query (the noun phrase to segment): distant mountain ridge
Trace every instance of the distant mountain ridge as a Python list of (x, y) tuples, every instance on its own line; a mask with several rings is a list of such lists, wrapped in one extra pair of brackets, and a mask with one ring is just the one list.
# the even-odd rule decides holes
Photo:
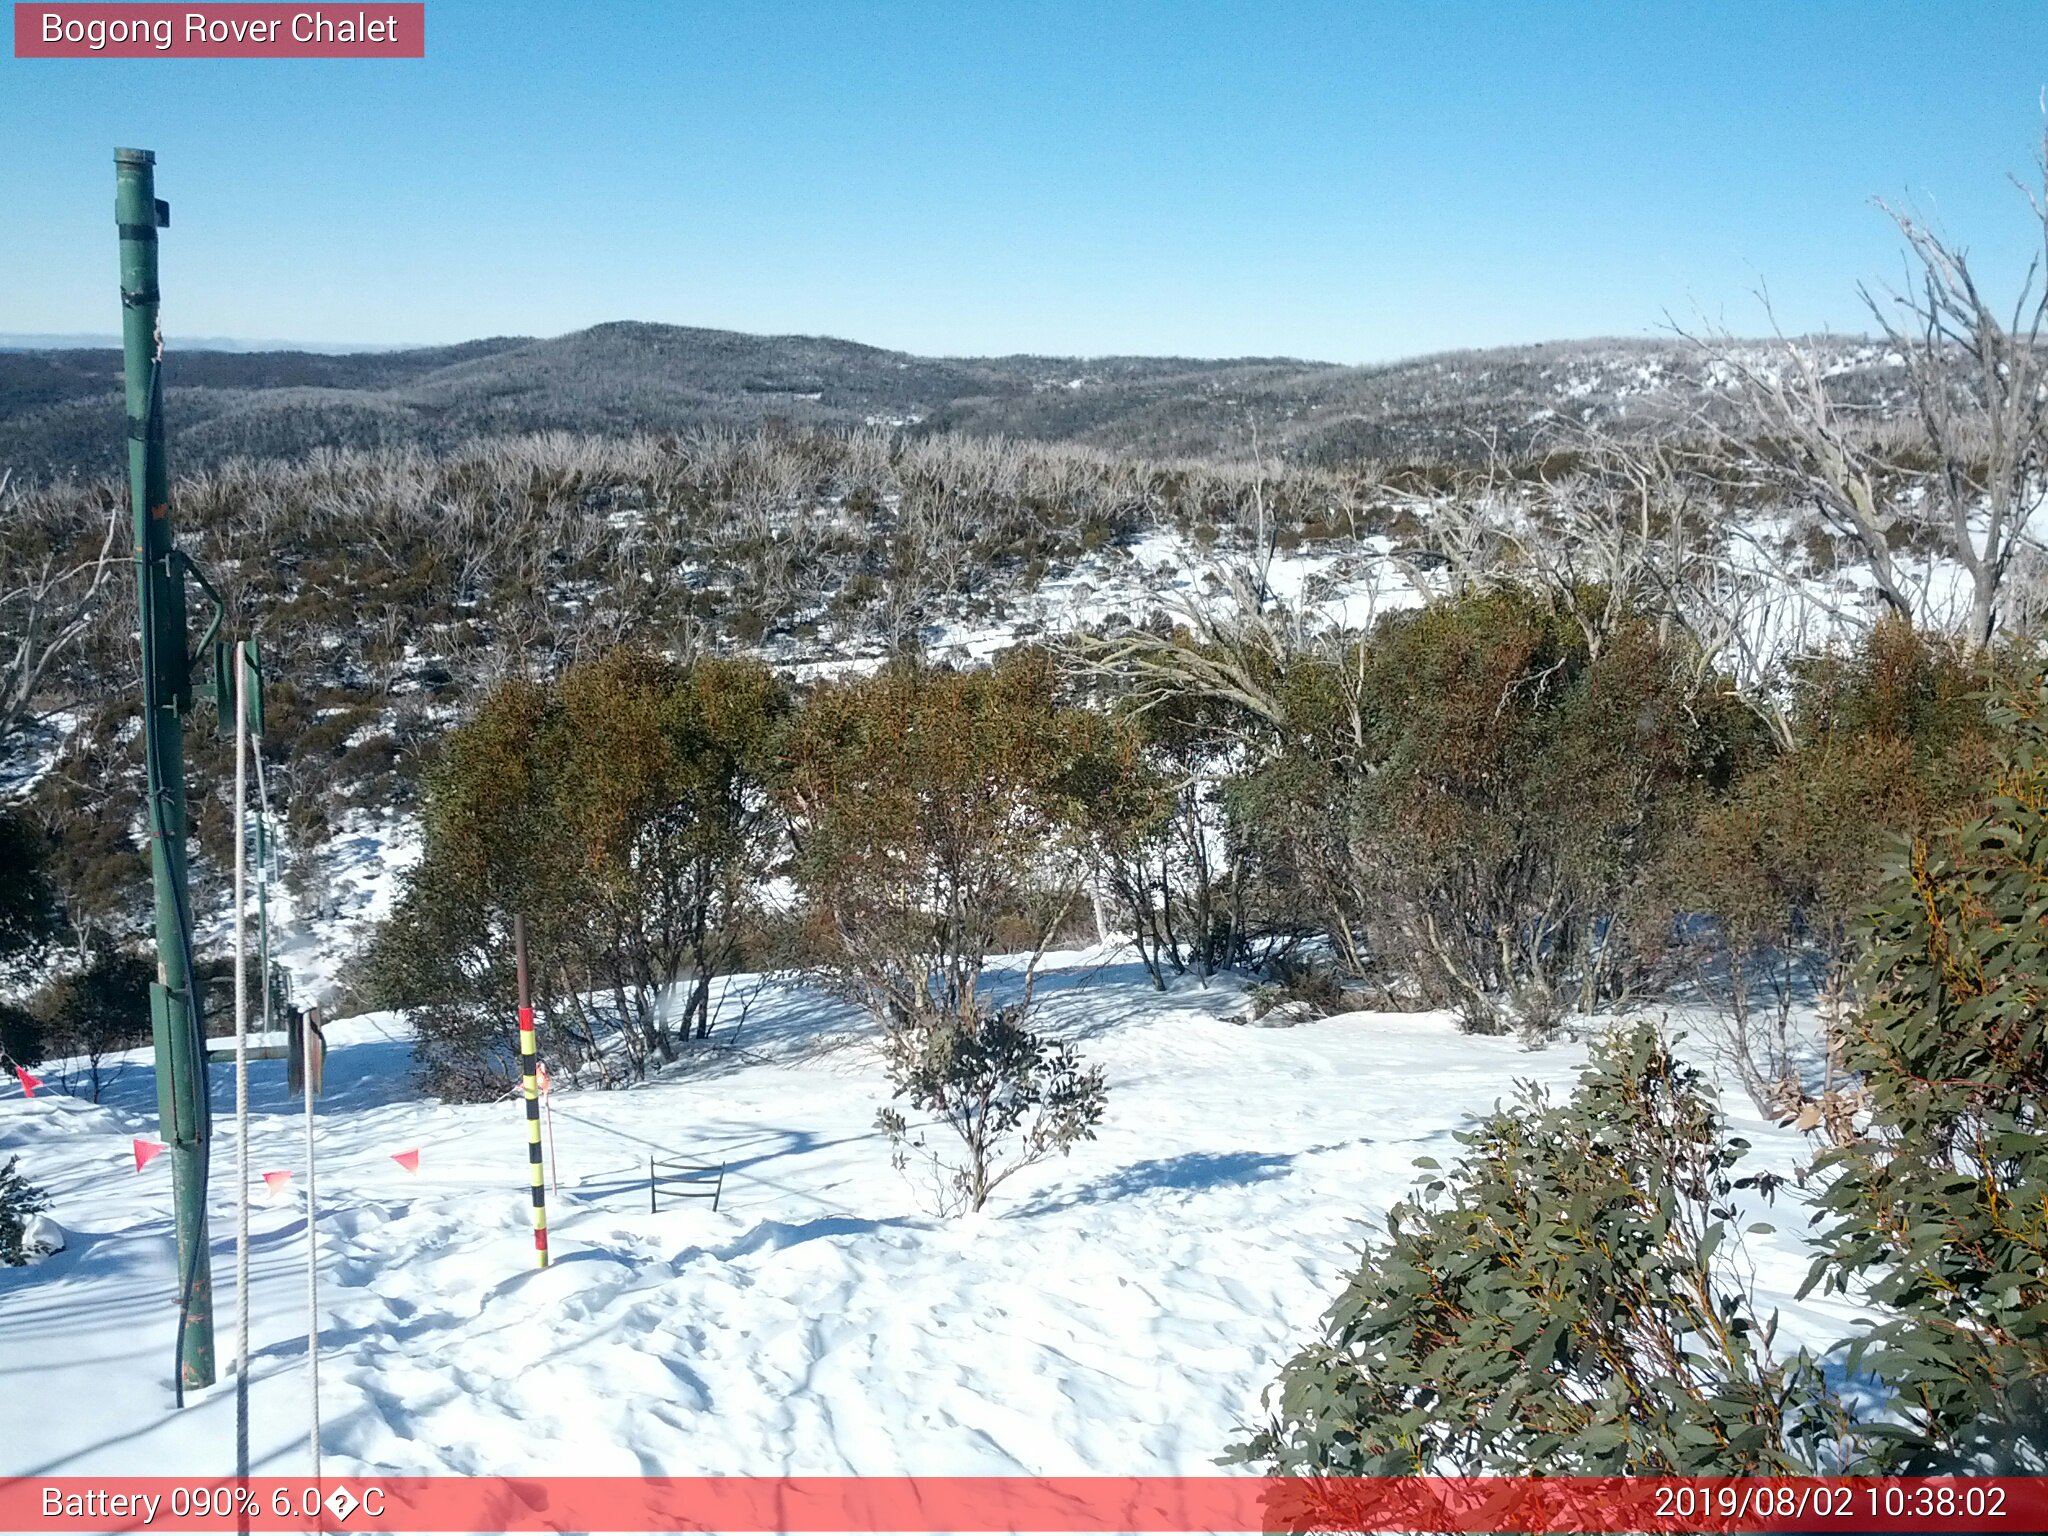
[[(233, 456), (294, 457), (318, 446), (451, 445), (474, 437), (547, 430), (625, 434), (768, 422), (840, 428), (869, 424), (1067, 441), (1158, 456), (1244, 457), (1257, 450), (1300, 462), (1481, 457), (1493, 446), (1523, 447), (1563, 420), (1635, 427), (1680, 419), (1709, 405), (1720, 389), (1701, 353), (1683, 339), (1577, 341), (1444, 354), (1361, 368), (1287, 358), (1062, 357), (928, 358), (826, 337), (775, 336), (619, 321), (554, 338), (498, 337), (441, 347), (358, 353), (170, 349), (165, 366), (174, 468), (192, 468)], [(120, 354), (111, 348), (0, 351), (0, 464), (28, 476), (104, 473), (121, 463)], [(1853, 337), (1829, 342), (1838, 383), (1882, 407), (1896, 390), (1878, 346)]]
[[(233, 352), (266, 352), (289, 351), (344, 354), (399, 351), (412, 349), (402, 345), (354, 343), (320, 343), (272, 338), (264, 339), (218, 336), (175, 336), (167, 338), (167, 345), (175, 348)], [(99, 349), (118, 349), (122, 343), (118, 333), (0, 333), (0, 351), (33, 351)]]

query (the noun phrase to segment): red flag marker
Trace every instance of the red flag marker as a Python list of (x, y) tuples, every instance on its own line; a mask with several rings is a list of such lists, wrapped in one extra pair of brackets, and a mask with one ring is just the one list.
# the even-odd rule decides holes
[(290, 1171), (270, 1171), (260, 1175), (274, 1196), (281, 1195), (288, 1186), (293, 1176)]
[(393, 1159), (409, 1172), (417, 1174), (420, 1156), (419, 1150), (415, 1148), (392, 1154)]
[(33, 1098), (37, 1089), (43, 1086), (42, 1080), (35, 1077), (22, 1068), (16, 1068), (15, 1072), (25, 1097)]
[(138, 1137), (133, 1139), (133, 1146), (136, 1171), (141, 1172), (150, 1161), (168, 1149), (165, 1144)]
[(537, 1063), (536, 1070), (537, 1087), (540, 1094), (545, 1095), (550, 1094), (550, 1080), (547, 1068), (544, 1063)]

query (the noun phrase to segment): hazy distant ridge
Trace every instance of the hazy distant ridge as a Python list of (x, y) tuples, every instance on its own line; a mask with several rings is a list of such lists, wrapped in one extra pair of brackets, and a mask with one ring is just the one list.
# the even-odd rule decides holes
[[(493, 338), (444, 347), (360, 352), (170, 349), (165, 362), (175, 465), (189, 467), (234, 455), (294, 457), (315, 446), (448, 445), (476, 436), (555, 429), (614, 434), (767, 421), (839, 427), (866, 423), (1072, 441), (1157, 455), (1246, 456), (1253, 446), (1298, 461), (1328, 463), (1364, 458), (1479, 457), (1491, 442), (1520, 447), (1563, 420), (1644, 426), (1692, 414), (1715, 394), (1696, 349), (1680, 339), (1582, 341), (1444, 354), (1361, 368), (1283, 358), (1057, 357), (929, 358), (823, 337), (774, 336), (623, 322), (547, 339)], [(26, 474), (100, 473), (121, 462), (120, 354), (109, 347), (0, 351), (0, 464)], [(1836, 343), (1838, 385), (1880, 398), (1889, 392), (1876, 347), (1850, 339)]]

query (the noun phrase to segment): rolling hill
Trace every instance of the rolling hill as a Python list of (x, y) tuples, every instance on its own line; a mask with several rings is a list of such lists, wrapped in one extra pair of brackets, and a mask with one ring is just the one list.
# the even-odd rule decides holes
[[(1567, 342), (1446, 354), (1362, 367), (1277, 358), (1059, 357), (927, 358), (829, 338), (774, 336), (623, 322), (547, 339), (494, 338), (445, 347), (353, 354), (185, 350), (166, 358), (174, 466), (191, 469), (235, 457), (294, 457), (318, 445), (448, 447), (475, 437), (550, 430), (619, 434), (770, 422), (845, 428), (864, 424), (1075, 442), (1160, 456), (1247, 456), (1254, 447), (1298, 463), (1484, 456), (1490, 444), (1523, 447), (1562, 419), (1641, 428), (1686, 418), (1719, 398), (1701, 353), (1684, 339)], [(98, 474), (121, 462), (120, 355), (109, 349), (0, 352), (0, 463), (27, 477)], [(1880, 404), (1890, 392), (1881, 352), (1867, 341), (1831, 341), (1839, 381)]]

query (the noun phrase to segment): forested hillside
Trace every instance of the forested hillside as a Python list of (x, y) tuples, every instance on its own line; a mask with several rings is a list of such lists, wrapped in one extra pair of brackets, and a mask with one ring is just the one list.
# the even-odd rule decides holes
[[(620, 323), (544, 340), (502, 338), (437, 349), (351, 354), (171, 351), (166, 364), (173, 461), (183, 469), (211, 467), (233, 457), (295, 457), (318, 447), (418, 447), (444, 452), (473, 437), (559, 430), (618, 436), (769, 423), (842, 429), (867, 425), (1066, 442), (1154, 456), (1248, 458), (1260, 452), (1294, 463), (1338, 466), (1363, 460), (1483, 462), (1491, 452), (1525, 452), (1562, 424), (1633, 431), (1678, 428), (1725, 412), (1729, 374), (1686, 340), (1576, 342), (1449, 354), (1360, 368), (1282, 359), (1084, 358), (923, 358), (842, 341)], [(28, 477), (101, 474), (122, 452), (117, 351), (0, 352), (0, 464)], [(1903, 404), (1902, 379), (1882, 347), (1850, 340), (1817, 344), (1839, 401), (1882, 419)], [(1751, 344), (1741, 355), (1767, 358), (1769, 349)]]

